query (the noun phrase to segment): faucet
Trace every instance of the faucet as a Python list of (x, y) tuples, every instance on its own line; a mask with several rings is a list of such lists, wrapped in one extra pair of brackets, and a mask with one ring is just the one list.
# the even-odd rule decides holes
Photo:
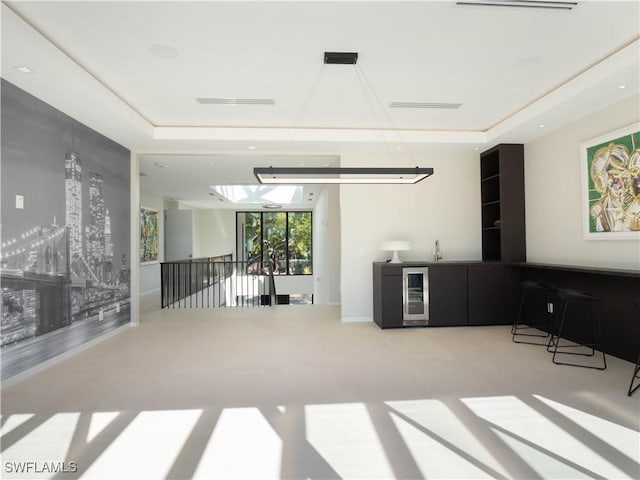
[(436, 262), (436, 263), (443, 258), (441, 252), (439, 243), (439, 239), (435, 241), (434, 252), (434, 262)]

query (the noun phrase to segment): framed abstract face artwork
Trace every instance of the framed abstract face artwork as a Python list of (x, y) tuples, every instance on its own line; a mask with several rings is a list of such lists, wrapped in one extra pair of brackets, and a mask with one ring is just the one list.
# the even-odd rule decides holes
[(588, 141), (581, 144), (582, 183), (583, 187), (583, 219), (585, 239), (613, 240), (630, 239), (640, 240), (640, 124), (634, 124)]

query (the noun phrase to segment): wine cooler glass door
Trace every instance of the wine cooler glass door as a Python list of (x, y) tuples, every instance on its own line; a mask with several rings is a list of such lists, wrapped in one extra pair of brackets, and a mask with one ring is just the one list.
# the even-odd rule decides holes
[(414, 325), (428, 325), (428, 267), (422, 268), (403, 268), (403, 322), (405, 326)]

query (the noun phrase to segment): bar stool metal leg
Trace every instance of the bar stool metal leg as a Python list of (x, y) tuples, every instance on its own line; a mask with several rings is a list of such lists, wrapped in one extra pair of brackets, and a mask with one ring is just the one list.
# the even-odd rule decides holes
[[(550, 333), (549, 340), (547, 346), (547, 352), (553, 353), (554, 348), (556, 347), (559, 339), (557, 333), (559, 330), (559, 326), (554, 329), (553, 320), (552, 318), (552, 323), (550, 329)], [(566, 302), (563, 300), (560, 301), (560, 306), (558, 310), (558, 319), (564, 319), (564, 313), (566, 309)], [(558, 323), (557, 321), (554, 323)]]
[(640, 379), (640, 354), (636, 363), (635, 367), (631, 381), (628, 392), (628, 396), (631, 396), (640, 386), (640, 382), (636, 385), (634, 387), (634, 382), (638, 379)]
[[(557, 359), (558, 355), (573, 355), (591, 357), (595, 357), (596, 347), (602, 348), (603, 344), (603, 338), (598, 307), (600, 300), (597, 298), (584, 293), (572, 290), (560, 289), (556, 289), (559, 297), (562, 301), (560, 321), (557, 334), (552, 336), (547, 347), (548, 350), (552, 350), (553, 354), (552, 360), (554, 364), (575, 366), (585, 368), (600, 370), (606, 369), (606, 355), (602, 350), (602, 366), (584, 364), (561, 361)], [(560, 345), (560, 339), (562, 336), (565, 328), (568, 308), (570, 304), (585, 304), (589, 306), (590, 323), (589, 328), (591, 335), (590, 343), (576, 343)], [(574, 348), (583, 348), (588, 347), (592, 352), (586, 353), (574, 351), (567, 351), (567, 349)]]
[[(551, 315), (547, 309), (550, 302), (550, 294), (551, 288), (546, 285), (530, 281), (523, 281), (521, 284), (523, 292), (518, 314), (511, 328), (512, 340), (515, 343), (519, 343), (535, 345), (545, 345), (545, 343), (540, 343), (533, 341), (527, 341), (519, 339), (521, 337), (529, 337), (548, 338), (550, 334), (552, 325)], [(525, 304), (531, 293), (544, 292), (545, 302), (545, 319), (543, 322), (537, 321), (529, 322), (529, 324), (522, 323), (522, 318)], [(545, 326), (548, 332), (530, 333), (523, 333), (523, 331), (532, 330), (536, 330), (536, 326)]]
[[(628, 391), (628, 396), (630, 396), (640, 387), (640, 383), (634, 386), (634, 382), (638, 379), (640, 379), (640, 354), (635, 366)], [(635, 307), (640, 310), (640, 301), (638, 302), (634, 302)]]
[(519, 325), (521, 320), (527, 294), (526, 290), (525, 292), (524, 290), (521, 300), (519, 309), (518, 314), (515, 321), (512, 325), (511, 330), (512, 337), (512, 341), (517, 343), (515, 339), (515, 336)]

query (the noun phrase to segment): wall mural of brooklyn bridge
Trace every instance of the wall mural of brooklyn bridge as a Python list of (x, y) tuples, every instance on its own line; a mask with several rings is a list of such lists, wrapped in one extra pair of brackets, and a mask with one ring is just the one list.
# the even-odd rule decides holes
[(130, 151), (3, 79), (1, 87), (1, 218), (0, 281), (2, 289), (2, 315), (0, 337), (1, 378), (4, 380), (98, 337), (130, 321)]

